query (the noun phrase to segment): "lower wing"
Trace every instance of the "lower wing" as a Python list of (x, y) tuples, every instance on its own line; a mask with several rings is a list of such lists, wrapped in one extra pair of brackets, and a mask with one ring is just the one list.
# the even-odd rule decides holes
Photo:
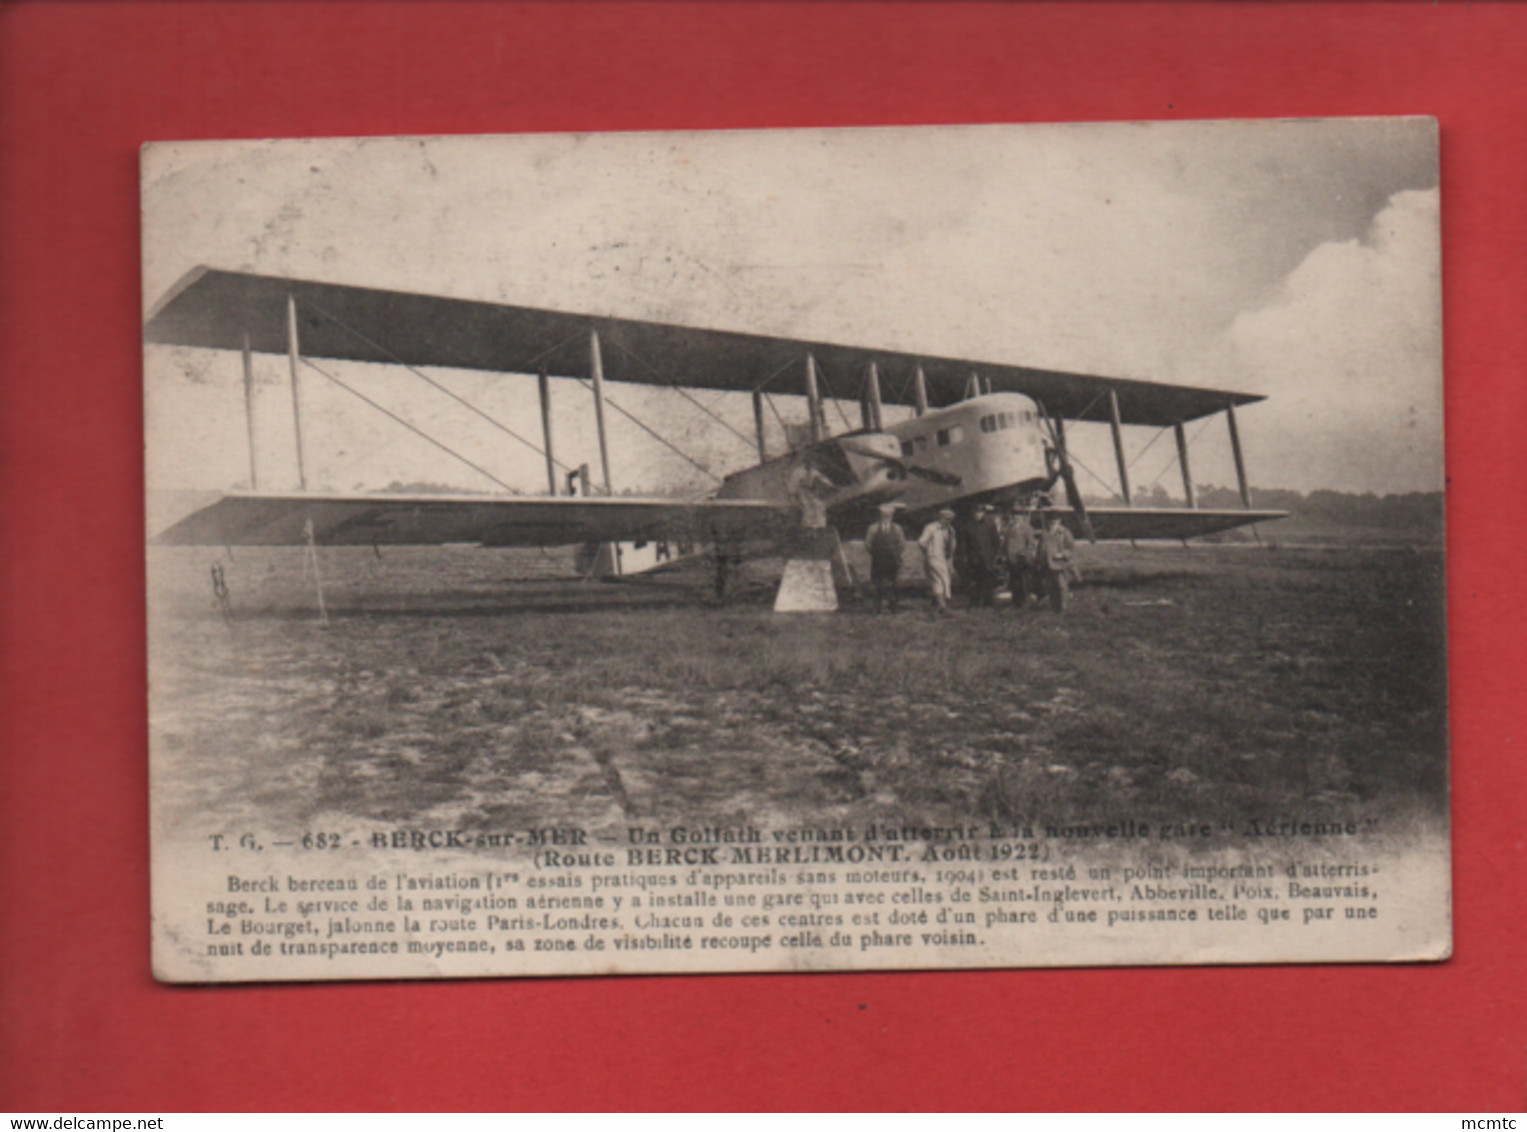
[(290, 493), (230, 493), (172, 525), (152, 540), (157, 545), (202, 546), (271, 546), (307, 544), (374, 546), (472, 543), (488, 546), (560, 546), (596, 542), (674, 540), (721, 541), (774, 537), (800, 524), (796, 510), (788, 505), (749, 500), (704, 500), (692, 502), (652, 497), (543, 497)]
[[(1178, 508), (1097, 508), (1089, 506), (1085, 511), (1099, 540), (1179, 540), (1198, 537), (1246, 525), (1281, 519), (1288, 515), (1287, 511), (1213, 510)], [(1085, 534), (1079, 516), (1071, 508), (1046, 508), (1045, 516), (1058, 515), (1074, 536), (1081, 537)]]

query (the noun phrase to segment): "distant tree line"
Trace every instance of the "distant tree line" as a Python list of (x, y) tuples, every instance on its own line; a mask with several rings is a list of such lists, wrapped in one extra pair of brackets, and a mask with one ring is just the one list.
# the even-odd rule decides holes
[[(1440, 535), (1443, 528), (1443, 496), (1441, 492), (1417, 492), (1382, 495), (1319, 490), (1306, 494), (1290, 490), (1252, 488), (1251, 499), (1254, 509), (1286, 510), (1295, 518), (1341, 526), (1393, 529)], [(1205, 485), (1197, 487), (1199, 506), (1208, 509), (1238, 509), (1243, 505), (1236, 489)], [(1136, 492), (1136, 505), (1155, 507), (1182, 507), (1184, 501), (1171, 497), (1159, 484)], [(1088, 499), (1089, 503), (1104, 506), (1118, 503), (1115, 499)]]
[[(1254, 508), (1286, 510), (1298, 517), (1337, 525), (1410, 530), (1435, 534), (1442, 533), (1444, 504), (1442, 492), (1416, 492), (1397, 494), (1351, 493), (1328, 490), (1317, 490), (1306, 495), (1295, 491), (1253, 488), (1251, 495)], [(1204, 507), (1227, 508), (1239, 506), (1239, 494), (1231, 489), (1211, 488), (1200, 490), (1200, 505)]]
[(395, 480), (381, 490), (388, 493), (421, 495), (430, 494), (459, 494), (464, 490), (458, 487), (423, 481), (418, 481), (407, 483)]

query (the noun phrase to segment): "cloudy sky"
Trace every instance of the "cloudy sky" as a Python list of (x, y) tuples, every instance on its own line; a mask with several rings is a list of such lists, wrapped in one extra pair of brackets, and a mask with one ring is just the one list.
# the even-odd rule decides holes
[[(1391, 492), (1441, 487), (1441, 340), (1436, 130), (1430, 119), (1369, 119), (1291, 122), (1177, 123), (165, 144), (148, 149), (144, 163), (144, 308), (197, 265), (1264, 393), (1240, 418), (1253, 486)], [(146, 364), (151, 487), (247, 487), (248, 463), (238, 357), (152, 346)], [(310, 485), (346, 490), (425, 480), (478, 491), (492, 485), (310, 372), (303, 380)], [(351, 365), (380, 399), (518, 487), (542, 488), (542, 461), (405, 373)], [(611, 395), (719, 474), (748, 462), (749, 446), (668, 395), (619, 386)], [(257, 443), (262, 488), (294, 486), (296, 477), (284, 359), (258, 358)], [(618, 489), (701, 491), (714, 482), (618, 417), (612, 428)], [(468, 373), (434, 375), (533, 439), (539, 428), (533, 381)], [(587, 393), (566, 381), (557, 387), (559, 456), (597, 464)], [(1180, 492), (1170, 440), (1129, 429), (1132, 480)], [(1234, 484), (1223, 417), (1191, 430), (1196, 481)], [(1101, 481), (1114, 479), (1106, 429), (1080, 429), (1076, 451)], [(702, 398), (746, 434), (752, 428), (747, 399), (711, 393)], [(1083, 490), (1103, 495), (1104, 485), (1084, 475)]]

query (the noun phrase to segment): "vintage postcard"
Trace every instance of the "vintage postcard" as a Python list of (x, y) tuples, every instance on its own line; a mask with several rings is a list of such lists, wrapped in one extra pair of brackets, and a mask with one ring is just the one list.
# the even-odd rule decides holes
[(637, 134), (184, 142), (147, 145), (142, 161), (154, 960), (161, 980), (192, 981), (1444, 959), (1450, 950), (1438, 133), (1430, 118)]

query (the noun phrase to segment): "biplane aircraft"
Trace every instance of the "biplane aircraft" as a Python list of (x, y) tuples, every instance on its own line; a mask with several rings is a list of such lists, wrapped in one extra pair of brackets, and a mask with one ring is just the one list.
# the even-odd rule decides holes
[[(827, 527), (846, 539), (860, 538), (879, 504), (897, 502), (914, 525), (944, 506), (962, 509), (1065, 489), (1066, 505), (1048, 505), (1077, 534), (1096, 539), (1186, 539), (1281, 517), (1284, 512), (1252, 510), (1235, 409), (1263, 398), (1257, 395), (392, 291), (201, 268), (189, 272), (153, 309), (145, 324), (146, 343), (242, 351), (248, 408), (252, 353), (285, 354), (289, 358), (300, 491), (260, 491), (251, 438), (251, 491), (232, 491), (166, 529), (154, 540), (161, 545), (366, 546), (475, 543), (485, 546), (580, 546), (667, 541), (711, 547), (718, 560), (764, 546), (789, 547), (804, 525)], [(523, 494), (476, 466), (505, 490), (494, 494), (338, 493), (306, 490), (301, 407), (301, 381), (312, 370), (394, 416), (310, 360), (337, 359), (401, 366), (462, 402), (421, 367), (438, 367), (537, 376), (539, 390), (547, 495)], [(758, 463), (726, 477), (714, 492), (701, 499), (616, 495), (605, 424), (609, 381), (752, 394)], [(554, 458), (549, 376), (584, 378), (592, 390), (599, 446), (600, 483), (582, 494), (560, 494), (568, 470)], [(1121, 431), (1125, 424), (1174, 428), (1186, 508), (1133, 507)], [(1243, 509), (1199, 509), (1189, 466), (1186, 423), (1225, 412)], [(1112, 431), (1122, 506), (1088, 507), (1078, 490), (1064, 430), (1068, 421), (1107, 422)], [(765, 404), (776, 395), (804, 396), (809, 420), (793, 450), (771, 455), (765, 442)], [(827, 375), (858, 392), (862, 427), (834, 436), (827, 424)], [(884, 418), (886, 404), (909, 405), (915, 415), (892, 423)]]

